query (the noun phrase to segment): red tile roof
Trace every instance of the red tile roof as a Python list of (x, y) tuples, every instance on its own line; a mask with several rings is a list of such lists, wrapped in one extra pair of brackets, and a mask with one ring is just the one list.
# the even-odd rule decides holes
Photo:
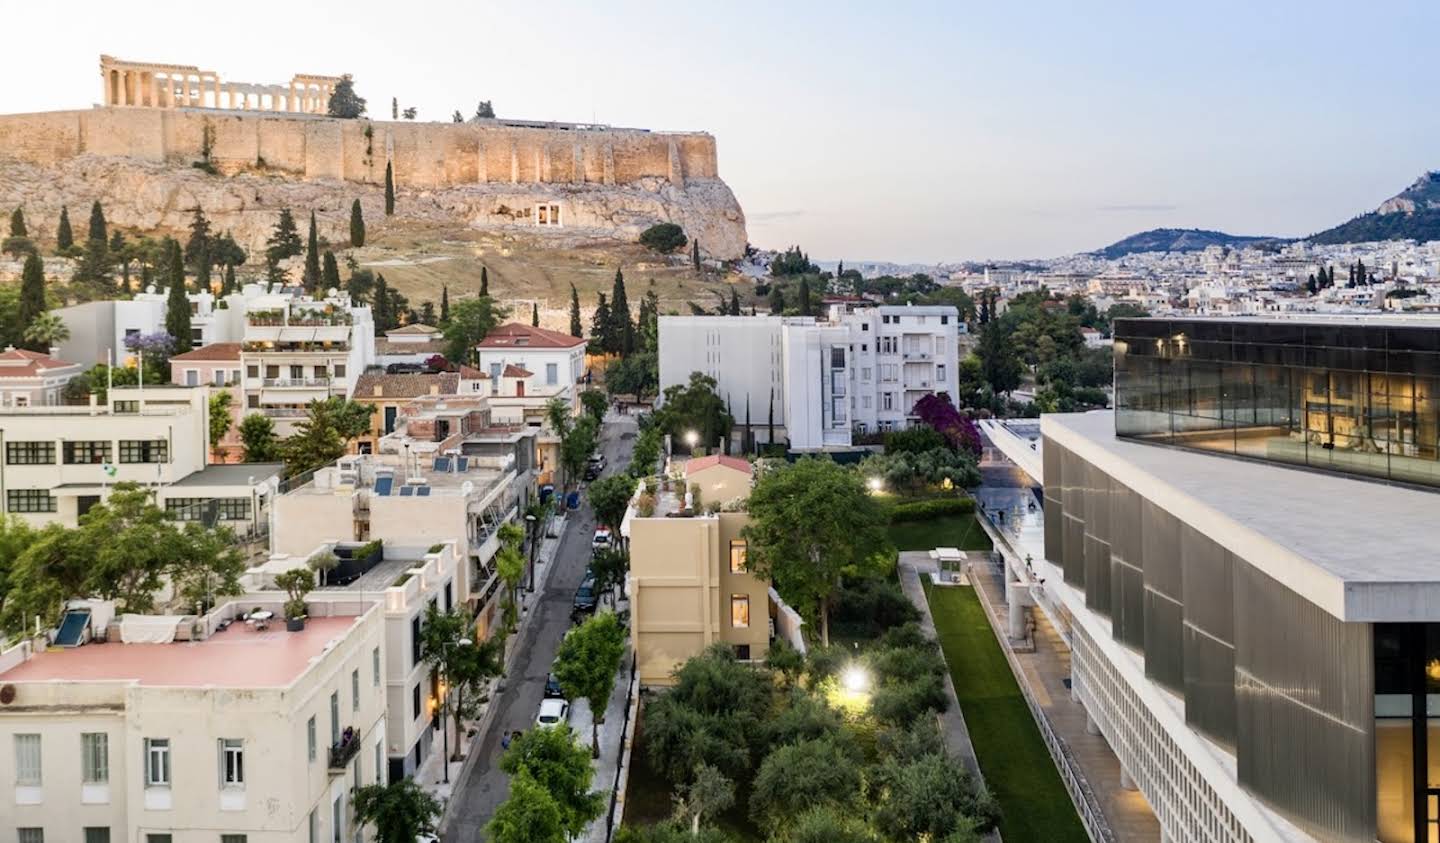
[(34, 377), (47, 370), (65, 368), (79, 365), (54, 358), (46, 354), (12, 347), (0, 352), (0, 378)]
[[(427, 395), (453, 395), (457, 393), (459, 376), (454, 373), (417, 373), (397, 374), (365, 373), (358, 377), (351, 397), (357, 401), (379, 398), (412, 398)], [(432, 386), (437, 390), (432, 393)], [(376, 393), (377, 386), (381, 392)]]
[(586, 340), (559, 331), (518, 323), (509, 323), (493, 329), (478, 345), (479, 348), (501, 348), (518, 347), (541, 348), (569, 348), (585, 344)]
[(481, 370), (462, 364), (456, 368), (460, 378), (466, 380), (489, 379), (489, 375)]
[(502, 373), (502, 377), (521, 378), (527, 378), (533, 376), (533, 373), (513, 364), (507, 364)]
[(692, 459), (685, 464), (685, 468), (687, 476), (691, 474), (721, 465), (750, 475), (754, 472), (751, 465), (748, 461), (735, 457), (716, 454)]
[(170, 361), (188, 361), (192, 362), (207, 361), (236, 361), (240, 360), (241, 343), (235, 342), (223, 342), (221, 343), (213, 343), (171, 357)]

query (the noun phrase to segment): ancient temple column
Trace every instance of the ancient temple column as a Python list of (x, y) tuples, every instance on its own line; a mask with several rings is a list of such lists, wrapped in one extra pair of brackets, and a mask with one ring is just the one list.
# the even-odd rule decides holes
[(184, 77), (183, 90), (183, 95), (185, 106), (190, 107), (194, 106), (193, 97), (192, 79), (190, 74), (186, 73)]
[(295, 83), (292, 81), (289, 86), (289, 95), (287, 101), (287, 111), (293, 112), (298, 110), (297, 105), (297, 92)]
[(146, 74), (148, 78), (147, 91), (147, 104), (153, 107), (159, 107), (159, 81), (157, 75), (153, 73)]

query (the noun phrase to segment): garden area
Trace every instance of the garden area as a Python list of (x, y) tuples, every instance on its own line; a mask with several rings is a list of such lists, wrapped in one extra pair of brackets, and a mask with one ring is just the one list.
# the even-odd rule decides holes
[(1001, 807), (1000, 831), (1007, 843), (1022, 841), (1088, 841), (1087, 837), (1008, 663), (973, 588), (926, 588), (938, 637), (986, 783)]
[(886, 533), (891, 544), (899, 551), (927, 551), (937, 547), (952, 547), (965, 551), (990, 551), (993, 545), (974, 513), (975, 506), (973, 498), (953, 496), (942, 498), (898, 502), (892, 507)]

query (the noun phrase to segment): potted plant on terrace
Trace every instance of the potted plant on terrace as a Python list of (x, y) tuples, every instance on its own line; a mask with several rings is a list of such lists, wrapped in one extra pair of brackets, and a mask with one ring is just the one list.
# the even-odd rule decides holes
[(308, 567), (292, 569), (276, 576), (275, 584), (287, 591), (287, 599), (284, 605), (287, 631), (295, 632), (302, 631), (305, 627), (306, 612), (305, 595), (314, 588), (315, 582), (314, 572)]

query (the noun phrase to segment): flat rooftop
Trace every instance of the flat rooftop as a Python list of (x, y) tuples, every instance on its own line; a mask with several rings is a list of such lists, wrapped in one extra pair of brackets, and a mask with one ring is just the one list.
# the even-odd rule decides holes
[(234, 486), (258, 484), (273, 476), (282, 475), (284, 468), (283, 463), (240, 463), (238, 464), (211, 464), (170, 485), (174, 487), (199, 486)]
[(4, 682), (90, 681), (130, 681), (144, 686), (171, 687), (283, 688), (301, 676), (311, 663), (352, 627), (357, 616), (308, 618), (304, 632), (286, 632), (284, 618), (272, 620), (268, 631), (258, 632), (244, 622), (237, 622), (203, 641), (160, 644), (93, 643), (74, 648), (52, 648), (0, 675)]
[(1440, 621), (1440, 493), (1390, 486), (1362, 479), (1130, 441), (1115, 437), (1113, 411), (1042, 416), (1044, 439), (1066, 447), (1325, 610), (1345, 621)]

